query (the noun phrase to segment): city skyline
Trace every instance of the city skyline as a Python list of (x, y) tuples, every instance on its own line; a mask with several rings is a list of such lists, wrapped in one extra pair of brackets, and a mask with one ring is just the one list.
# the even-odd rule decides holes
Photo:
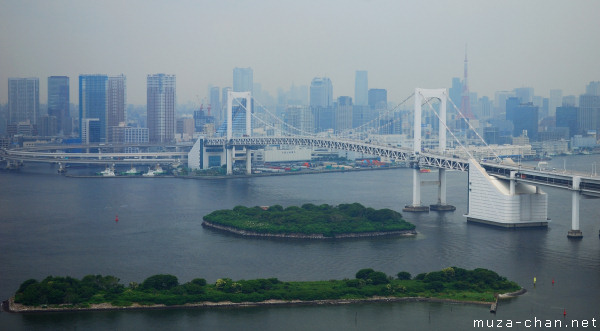
[[(387, 1), (365, 1), (316, 3), (227, 1), (209, 4), (125, 2), (81, 3), (73, 1), (3, 2), (0, 6), (0, 21), (11, 27), (0, 32), (0, 103), (7, 103), (8, 77), (40, 77), (40, 103), (47, 101), (46, 78), (54, 75), (67, 76), (74, 80), (81, 74), (100, 72), (109, 75), (125, 74), (128, 81), (127, 100), (133, 104), (145, 104), (145, 77), (150, 73), (161, 72), (178, 76), (178, 103), (197, 102), (197, 96), (208, 99), (207, 86), (232, 87), (232, 70), (237, 67), (253, 68), (255, 82), (275, 97), (278, 88), (288, 89), (292, 85), (309, 85), (314, 77), (330, 77), (334, 86), (334, 98), (354, 95), (356, 70), (367, 70), (370, 88), (387, 88), (389, 101), (399, 101), (412, 93), (415, 87), (434, 88), (449, 87), (452, 77), (462, 77), (465, 43), (469, 49), (469, 88), (480, 96), (494, 96), (494, 92), (522, 87), (534, 87), (537, 95), (548, 96), (551, 89), (561, 89), (564, 95), (583, 94), (587, 82), (600, 80), (600, 68), (595, 63), (600, 51), (593, 15), (600, 10), (600, 2), (577, 2), (510, 1), (499, 3), (429, 1), (406, 4)], [(77, 84), (71, 84), (71, 95), (78, 96)], [(70, 102), (78, 103), (76, 96)]]

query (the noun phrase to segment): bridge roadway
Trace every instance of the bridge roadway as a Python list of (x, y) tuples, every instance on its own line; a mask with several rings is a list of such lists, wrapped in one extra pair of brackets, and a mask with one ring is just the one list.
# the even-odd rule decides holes
[[(440, 155), (435, 153), (425, 152), (415, 155), (411, 149), (381, 145), (365, 142), (336, 138), (320, 137), (283, 136), (281, 137), (234, 137), (228, 142), (223, 138), (209, 138), (205, 140), (205, 146), (254, 146), (277, 145), (295, 145), (326, 148), (351, 151), (388, 158), (397, 161), (410, 161), (423, 166), (462, 171), (469, 171), (469, 160), (448, 155)], [(600, 177), (591, 176), (587, 174), (570, 171), (562, 172), (543, 170), (521, 165), (513, 164), (486, 162), (480, 162), (490, 175), (509, 180), (511, 171), (515, 172), (512, 180), (537, 185), (548, 186), (572, 190), (574, 177), (580, 177), (579, 192), (584, 195), (594, 197), (600, 197)]]
[[(25, 148), (13, 149), (9, 149), (0, 151), (0, 158), (10, 161), (17, 162), (36, 162), (74, 164), (105, 164), (109, 163), (120, 164), (145, 164), (166, 163), (181, 162), (182, 159), (187, 158), (188, 151), (177, 151), (182, 148), (186, 149), (190, 146), (170, 146), (150, 144), (143, 145), (139, 144), (113, 145), (96, 144), (94, 145), (44, 145)], [(167, 151), (153, 152), (128, 153), (114, 152), (107, 152), (103, 153), (102, 150), (109, 150), (131, 148), (145, 149), (152, 148), (160, 148), (167, 149)], [(66, 152), (69, 150), (85, 150), (96, 149), (100, 152)], [(169, 151), (169, 149), (173, 149), (176, 151)]]
[[(411, 149), (347, 139), (325, 137), (281, 136), (271, 136), (269, 137), (234, 137), (228, 141), (224, 138), (205, 138), (205, 146), (241, 146), (254, 147), (272, 145), (295, 145), (351, 151), (385, 158), (397, 161), (406, 161), (423, 166), (462, 171), (468, 171), (470, 160), (447, 155), (425, 152), (415, 155)], [(112, 146), (106, 145), (46, 146), (28, 148), (4, 150), (3, 156), (6, 160), (57, 163), (88, 163), (145, 164), (161, 162), (177, 162), (187, 158), (187, 152), (173, 151), (133, 153), (70, 153), (61, 151), (71, 149), (97, 148), (102, 149), (136, 147), (142, 148), (157, 147), (176, 150), (185, 146), (175, 145), (171, 146), (149, 145), (118, 145)], [(578, 190), (584, 195), (595, 197), (600, 197), (600, 178), (583, 173), (551, 171), (543, 170), (521, 165), (489, 162), (480, 162), (490, 175), (509, 180), (513, 172), (513, 180), (530, 184), (548, 186), (573, 190), (574, 178), (580, 177)]]

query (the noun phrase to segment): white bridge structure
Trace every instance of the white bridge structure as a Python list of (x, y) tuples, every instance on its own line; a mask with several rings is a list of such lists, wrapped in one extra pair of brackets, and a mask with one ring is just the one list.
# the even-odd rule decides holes
[[(572, 191), (572, 211), (571, 230), (567, 233), (570, 238), (582, 238), (579, 223), (579, 201), (583, 198), (600, 198), (600, 178), (583, 173), (550, 171), (521, 165), (498, 158), (492, 161), (478, 160), (472, 158), (459, 158), (446, 151), (446, 133), (454, 134), (448, 128), (446, 122), (446, 106), (449, 99), (446, 89), (417, 89), (414, 94), (414, 136), (412, 149), (387, 145), (368, 140), (334, 136), (324, 137), (306, 135), (252, 136), (252, 111), (253, 101), (250, 92), (229, 92), (227, 107), (227, 129), (225, 137), (200, 137), (189, 151), (182, 151), (179, 146), (164, 147), (159, 152), (151, 149), (142, 153), (99, 153), (108, 146), (95, 146), (85, 145), (72, 147), (58, 146), (0, 150), (0, 157), (9, 163), (30, 162), (44, 162), (57, 164), (76, 163), (125, 163), (148, 164), (180, 162), (187, 158), (188, 167), (194, 169), (208, 169), (210, 165), (225, 166), (227, 175), (233, 175), (233, 164), (237, 161), (245, 163), (246, 173), (252, 174), (252, 151), (270, 145), (283, 145), (304, 146), (356, 152), (411, 164), (413, 168), (413, 202), (405, 207), (404, 212), (454, 211), (455, 207), (447, 203), (446, 186), (447, 170), (468, 172), (468, 205), (466, 217), (467, 221), (509, 228), (530, 227), (546, 227), (548, 223), (547, 206), (548, 202), (547, 195), (540, 187), (547, 186)], [(439, 146), (437, 151), (423, 151), (421, 141), (421, 107), (426, 104), (430, 106), (439, 119)], [(245, 99), (245, 120), (243, 133), (233, 131), (233, 101)], [(438, 197), (435, 204), (423, 205), (421, 201), (421, 185), (433, 184), (438, 186)], [(438, 168), (438, 180), (426, 182), (421, 180), (420, 167)], [(99, 152), (69, 152), (65, 148), (94, 149)], [(439, 114), (429, 103), (433, 98), (440, 101)]]
[[(497, 160), (492, 162), (459, 158), (446, 154), (446, 134), (448, 130), (446, 122), (446, 108), (448, 97), (446, 89), (416, 89), (415, 91), (414, 122), (414, 141), (412, 149), (390, 146), (353, 139), (334, 137), (296, 136), (265, 136), (253, 137), (250, 118), (251, 108), (246, 106), (246, 124), (245, 135), (233, 136), (232, 123), (232, 101), (237, 98), (245, 98), (247, 106), (252, 104), (249, 92), (229, 92), (227, 111), (227, 136), (222, 138), (200, 137), (195, 143), (188, 156), (188, 167), (193, 168), (208, 169), (210, 157), (217, 157), (226, 167), (228, 176), (233, 173), (233, 164), (236, 160), (245, 162), (247, 175), (252, 173), (251, 150), (270, 145), (290, 145), (315, 147), (357, 152), (370, 155), (384, 157), (389, 160), (410, 162), (413, 167), (413, 202), (402, 210), (406, 212), (451, 211), (457, 209), (446, 202), (446, 172), (450, 170), (467, 171), (469, 175), (467, 221), (509, 228), (530, 227), (544, 227), (548, 225), (547, 206), (547, 194), (540, 189), (542, 185), (572, 190), (572, 225), (568, 235), (571, 239), (583, 237), (579, 225), (579, 201), (582, 197), (589, 198), (600, 198), (600, 179), (583, 174), (551, 172)], [(421, 106), (434, 98), (440, 100), (439, 123), (439, 148), (437, 153), (424, 152), (421, 147)], [(432, 183), (438, 185), (438, 203), (427, 206), (421, 203), (421, 185), (430, 183), (421, 181), (421, 173), (419, 168), (425, 166), (438, 169), (438, 180)]]

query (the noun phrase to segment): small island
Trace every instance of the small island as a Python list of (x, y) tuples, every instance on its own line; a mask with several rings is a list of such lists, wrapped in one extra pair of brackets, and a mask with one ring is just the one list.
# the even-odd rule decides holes
[(41, 281), (30, 279), (22, 283), (14, 296), (2, 303), (4, 310), (17, 313), (63, 311), (176, 308), (183, 307), (238, 307), (264, 305), (325, 304), (345, 304), (361, 302), (440, 301), (479, 304), (489, 304), (494, 301), (499, 293), (511, 292), (515, 295), (525, 292), (519, 285), (490, 270), (480, 268), (469, 270), (456, 267), (449, 267), (439, 271), (419, 274), (413, 278), (410, 273), (403, 271), (393, 277), (369, 268), (359, 270), (353, 279), (317, 281), (289, 282), (281, 281), (276, 278), (245, 280), (219, 279), (213, 284), (208, 284), (205, 279), (199, 277), (181, 285), (176, 276), (165, 274), (150, 276), (140, 284), (132, 282), (127, 286), (120, 284), (119, 279), (113, 276), (87, 275), (80, 280), (69, 277), (48, 277)]
[(291, 206), (284, 208), (278, 204), (268, 207), (253, 207), (237, 206), (230, 210), (217, 210), (203, 217), (202, 226), (246, 236), (312, 239), (345, 238), (398, 235), (416, 235), (415, 226), (403, 219), (401, 214), (391, 209), (381, 209), (377, 210), (365, 207), (359, 203), (343, 204), (332, 206), (327, 204), (317, 205), (308, 203), (301, 206)]

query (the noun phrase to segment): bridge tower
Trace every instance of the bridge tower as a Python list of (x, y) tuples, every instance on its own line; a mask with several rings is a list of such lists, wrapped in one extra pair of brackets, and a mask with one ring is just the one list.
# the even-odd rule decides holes
[[(446, 89), (427, 89), (415, 88), (414, 125), (413, 150), (413, 155), (417, 160), (421, 150), (422, 140), (421, 133), (422, 105), (424, 101), (430, 98), (437, 98), (441, 101), (439, 116), (439, 130), (438, 134), (439, 140), (439, 154), (444, 155), (446, 148), (446, 116), (447, 94)], [(402, 210), (406, 212), (428, 212), (429, 210), (444, 211), (452, 211), (456, 209), (455, 207), (446, 203), (446, 169), (439, 167), (437, 186), (438, 184), (438, 199), (437, 204), (426, 206), (421, 205), (420, 188), (421, 190), (421, 174), (418, 164), (413, 168), (413, 201), (411, 205), (408, 205)]]
[[(227, 175), (231, 175), (233, 172), (233, 164), (236, 152), (235, 147), (229, 143), (233, 137), (233, 113), (232, 108), (234, 99), (246, 99), (245, 112), (245, 136), (251, 137), (252, 131), (251, 119), (252, 107), (252, 101), (251, 92), (238, 92), (228, 91), (227, 98), (227, 111), (226, 118), (227, 122), (226, 163)], [(251, 174), (251, 151), (249, 147), (245, 147), (246, 152), (244, 158), (246, 162), (246, 173)]]

